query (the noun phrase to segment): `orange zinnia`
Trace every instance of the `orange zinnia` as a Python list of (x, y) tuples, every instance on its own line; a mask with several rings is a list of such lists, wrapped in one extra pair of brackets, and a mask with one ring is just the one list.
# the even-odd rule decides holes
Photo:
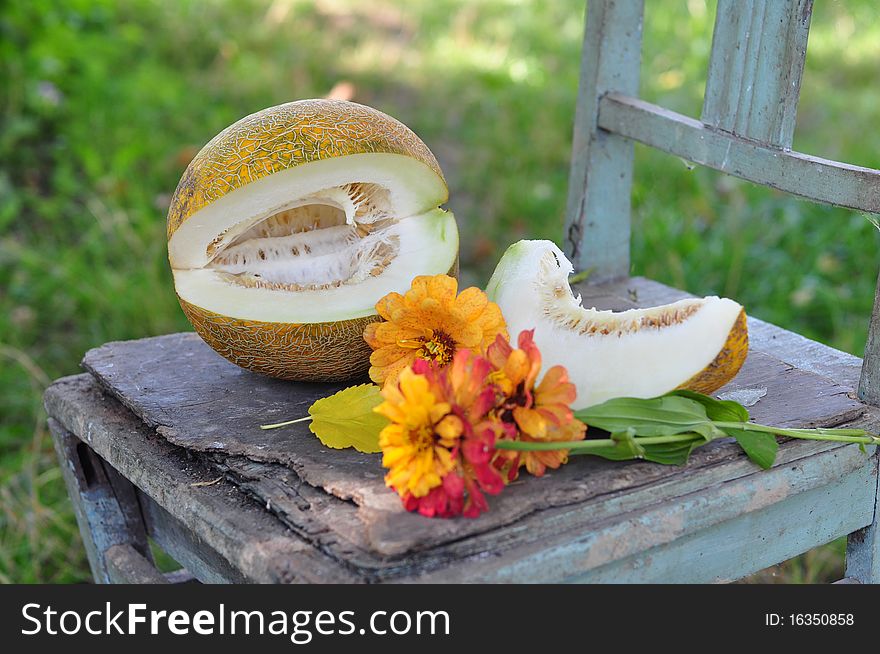
[[(576, 399), (575, 385), (570, 382), (564, 367), (555, 365), (547, 371), (539, 384), (535, 385), (541, 369), (541, 355), (533, 340), (533, 329), (519, 334), (518, 349), (514, 349), (504, 338), (498, 338), (488, 349), (487, 356), (496, 370), (491, 377), (503, 396), (496, 411), (509, 437), (525, 441), (561, 442), (580, 440), (585, 436), (586, 426), (575, 418), (569, 405)], [(523, 464), (532, 475), (542, 476), (548, 467), (555, 469), (567, 461), (568, 450), (525, 452), (499, 451), (498, 467), (509, 467), (509, 476), (514, 477), (519, 466)]]
[(451, 362), (456, 352), (464, 348), (483, 354), (499, 335), (507, 338), (506, 326), (499, 307), (488, 299), (484, 292), (475, 287), (467, 288), (457, 296), (458, 282), (448, 275), (417, 276), (412, 283), (411, 289), (404, 294), (390, 293), (379, 300), (375, 308), (384, 321), (372, 323), (365, 328), (364, 339), (374, 351), (370, 358), (370, 378), (377, 384), (394, 383), (402, 371), (419, 358), (444, 366)]

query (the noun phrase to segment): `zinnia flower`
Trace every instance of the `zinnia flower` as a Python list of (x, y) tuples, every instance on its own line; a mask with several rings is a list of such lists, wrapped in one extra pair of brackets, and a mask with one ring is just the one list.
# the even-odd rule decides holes
[(391, 421), (381, 432), (379, 443), (383, 453), (383, 465), (389, 469), (385, 482), (403, 496), (410, 495), (415, 498), (424, 497), (434, 488), (440, 485), (444, 476), (450, 473), (455, 467), (454, 455), (457, 451), (462, 430), (461, 421), (451, 413), (451, 406), (430, 389), (428, 378), (407, 368), (401, 373), (398, 385), (387, 384), (381, 393), (385, 401), (375, 409)]
[(407, 509), (428, 516), (446, 517), (462, 514), (472, 518), (488, 508), (483, 492), (496, 495), (504, 487), (504, 480), (493, 465), (495, 428), (489, 414), (496, 406), (497, 390), (489, 381), (491, 366), (486, 359), (467, 350), (460, 350), (454, 355), (451, 365), (442, 368), (437, 362), (419, 359), (400, 373), (396, 383), (387, 383), (382, 391), (384, 402), (375, 409), (392, 422), (380, 433), (380, 445), (383, 451), (383, 465), (389, 469), (385, 483), (397, 491)]
[[(495, 411), (504, 431), (505, 438), (529, 441), (574, 441), (584, 439), (586, 426), (575, 418), (570, 406), (576, 397), (575, 385), (570, 382), (564, 366), (554, 366), (547, 371), (539, 384), (535, 385), (541, 369), (541, 355), (533, 339), (534, 329), (520, 332), (517, 350), (505, 339), (500, 337), (488, 348), (487, 357), (495, 369), (491, 377), (503, 396)], [(567, 461), (568, 450), (527, 452), (499, 451), (495, 466), (507, 470), (509, 479), (515, 479), (519, 465), (524, 465), (531, 474), (541, 477), (548, 468), (555, 469)]]
[(458, 285), (455, 279), (447, 275), (417, 276), (407, 294), (390, 293), (376, 303), (376, 310), (385, 321), (368, 324), (363, 337), (374, 351), (370, 358), (370, 378), (379, 385), (396, 382), (398, 375), (417, 360), (431, 361), (441, 367), (450, 363), (457, 352), (465, 348), (483, 354), (499, 335), (507, 337), (506, 326), (499, 307), (488, 299), (484, 292), (474, 287), (468, 288), (456, 296)]

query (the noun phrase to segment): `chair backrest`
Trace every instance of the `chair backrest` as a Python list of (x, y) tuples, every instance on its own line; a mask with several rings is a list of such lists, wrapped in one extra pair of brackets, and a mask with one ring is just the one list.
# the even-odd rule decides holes
[[(880, 213), (880, 171), (809, 156), (791, 150), (813, 0), (719, 0), (701, 119), (697, 120), (638, 99), (644, 0), (589, 0), (574, 134), (564, 241), (566, 251), (577, 269), (591, 269), (590, 282), (599, 283), (628, 276), (630, 265), (630, 202), (634, 140), (699, 164), (812, 200), (872, 213)], [(878, 281), (859, 389), (861, 399), (880, 405), (880, 285)]]

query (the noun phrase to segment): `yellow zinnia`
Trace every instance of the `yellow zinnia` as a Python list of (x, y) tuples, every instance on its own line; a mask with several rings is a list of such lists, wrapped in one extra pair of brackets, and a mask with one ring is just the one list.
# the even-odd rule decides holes
[(403, 497), (409, 493), (416, 498), (423, 497), (442, 483), (442, 478), (456, 466), (452, 453), (461, 435), (463, 426), (460, 419), (450, 413), (452, 407), (446, 402), (440, 401), (431, 390), (426, 376), (415, 374), (411, 368), (400, 373), (398, 384), (386, 384), (382, 391), (384, 402), (374, 409), (392, 422), (381, 431), (379, 442), (383, 452), (383, 465), (389, 469), (385, 479), (388, 486), (392, 487)]
[(448, 275), (416, 276), (407, 294), (389, 293), (376, 304), (377, 313), (385, 320), (367, 326), (363, 337), (374, 351), (370, 358), (370, 378), (378, 384), (394, 383), (401, 372), (417, 359), (433, 361), (443, 366), (451, 361), (456, 351), (464, 348), (484, 354), (499, 334), (507, 338), (506, 326), (499, 307), (488, 299), (484, 292), (474, 287), (467, 288), (457, 296), (458, 282)]

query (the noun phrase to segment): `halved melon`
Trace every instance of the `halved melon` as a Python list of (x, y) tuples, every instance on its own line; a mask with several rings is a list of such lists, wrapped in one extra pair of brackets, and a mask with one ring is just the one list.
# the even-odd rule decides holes
[(555, 365), (564, 365), (577, 389), (576, 409), (588, 407), (615, 397), (655, 397), (680, 387), (710, 394), (732, 379), (743, 365), (748, 349), (746, 316), (742, 306), (729, 299), (714, 297), (684, 299), (664, 306), (615, 312), (582, 307), (580, 298), (574, 296), (567, 280), (574, 268), (559, 248), (549, 241), (520, 241), (509, 248), (500, 261), (487, 287), (488, 297), (499, 305), (512, 337), (525, 329), (535, 329), (534, 339), (541, 352), (544, 371)]
[(371, 351), (362, 338), (365, 325), (378, 319), (374, 306), (387, 292), (406, 292), (414, 276), (457, 272), (458, 234), (453, 213), (439, 209), (449, 194), (438, 164), (426, 145), (403, 124), (370, 107), (342, 101), (306, 100), (270, 108), (238, 121), (210, 141), (188, 166), (172, 199), (168, 217), (168, 250), (177, 294), (183, 310), (199, 335), (220, 354), (242, 367), (281, 378), (308, 381), (345, 380), (366, 372)]

